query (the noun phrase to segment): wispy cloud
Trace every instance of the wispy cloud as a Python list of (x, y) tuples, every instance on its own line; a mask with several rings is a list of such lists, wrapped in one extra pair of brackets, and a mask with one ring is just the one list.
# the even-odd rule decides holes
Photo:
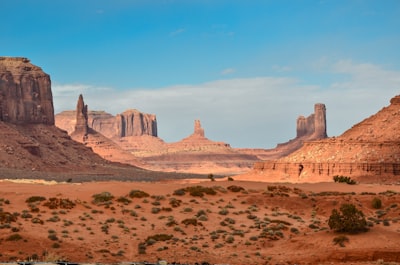
[(296, 118), (300, 115), (311, 115), (315, 103), (325, 103), (327, 107), (328, 134), (332, 136), (340, 134), (356, 123), (373, 114), (389, 103), (390, 98), (399, 93), (400, 81), (400, 72), (389, 71), (377, 65), (371, 64), (355, 63), (350, 60), (342, 60), (331, 65), (331, 73), (339, 73), (347, 77), (345, 81), (333, 83), (325, 87), (318, 86), (311, 84), (304, 84), (304, 80), (300, 80), (287, 77), (265, 77), (226, 79), (213, 81), (201, 84), (171, 86), (153, 90), (139, 89), (126, 90), (122, 91), (112, 88), (101, 88), (84, 85), (53, 85), (53, 92), (56, 112), (75, 108), (79, 93), (83, 93), (86, 102), (91, 110), (104, 110), (114, 114), (120, 113), (129, 108), (135, 108), (148, 113), (153, 113), (157, 115), (159, 136), (168, 142), (177, 141), (192, 133), (194, 119), (200, 119), (208, 137), (213, 140), (224, 141), (238, 147), (274, 147), (277, 143), (287, 141), (295, 136)]
[(277, 65), (273, 65), (272, 68), (274, 71), (279, 72), (288, 72), (292, 70), (293, 69), (289, 66), (283, 66)]
[(180, 28), (176, 30), (169, 33), (169, 36), (173, 37), (181, 34), (185, 32), (187, 30), (184, 28)]
[(234, 73), (236, 70), (233, 68), (226, 68), (225, 70), (224, 68), (221, 72), (222, 75), (226, 75)]

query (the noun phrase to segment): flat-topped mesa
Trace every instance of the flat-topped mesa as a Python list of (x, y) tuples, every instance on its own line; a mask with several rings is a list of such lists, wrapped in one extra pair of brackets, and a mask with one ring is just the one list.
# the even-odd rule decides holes
[(0, 57), (0, 121), (18, 124), (41, 124), (54, 125), (54, 111), (50, 76), (43, 72), (41, 68), (30, 63), (29, 59), (20, 57)]
[(117, 127), (117, 133), (118, 137), (135, 136), (149, 135), (157, 137), (157, 123), (156, 116), (152, 114), (145, 114), (135, 109), (132, 109), (116, 115)]
[(84, 104), (84, 102), (82, 94), (80, 94), (78, 99), (76, 111), (76, 120), (75, 129), (74, 133), (77, 133), (81, 134), (85, 136), (87, 135), (89, 130), (88, 123), (88, 106)]

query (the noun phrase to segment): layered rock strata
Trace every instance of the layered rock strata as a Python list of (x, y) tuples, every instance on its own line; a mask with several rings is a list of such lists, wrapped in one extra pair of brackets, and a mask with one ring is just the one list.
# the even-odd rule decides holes
[(54, 125), (54, 112), (51, 88), (51, 83), (50, 76), (42, 71), (42, 69), (30, 63), (29, 59), (19, 57), (15, 58), (9, 57), (0, 57), (0, 121), (18, 124), (41, 124)]
[(400, 181), (400, 134), (398, 133), (400, 129), (400, 96), (393, 97), (389, 106), (384, 108), (374, 115), (355, 125), (340, 136), (322, 140), (305, 142), (304, 146), (300, 149), (286, 157), (276, 160), (255, 163), (254, 169), (257, 174), (261, 174), (274, 181), (284, 181), (299, 182), (332, 181), (332, 177), (336, 175), (345, 175), (361, 181)]
[[(115, 116), (103, 111), (88, 111), (87, 115), (89, 129), (90, 128), (102, 134), (106, 137), (112, 139), (131, 136), (136, 136), (149, 135), (157, 137), (157, 120), (155, 114), (148, 114), (132, 109), (124, 112)], [(74, 130), (76, 119), (76, 111), (64, 111), (56, 115), (55, 120), (56, 126), (67, 131), (70, 135)]]

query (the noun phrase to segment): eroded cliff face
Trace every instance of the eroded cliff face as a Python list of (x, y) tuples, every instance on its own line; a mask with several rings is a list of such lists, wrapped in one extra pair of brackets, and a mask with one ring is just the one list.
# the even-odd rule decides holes
[(317, 140), (305, 142), (303, 147), (289, 155), (280, 159), (261, 162), (257, 162), (254, 166), (255, 171), (274, 181), (307, 182), (332, 181), (332, 177), (336, 175), (343, 175), (364, 181), (380, 181), (395, 182), (400, 180), (400, 133), (400, 95), (391, 99), (391, 104), (372, 116), (355, 125), (340, 136), (321, 140)]
[(29, 59), (25, 58), (0, 57), (0, 121), (18, 124), (41, 124), (54, 125), (54, 112), (51, 88), (51, 83), (50, 76), (42, 71), (42, 69), (30, 63)]
[[(157, 124), (156, 115), (143, 113), (137, 110), (128, 110), (115, 116), (103, 111), (87, 111), (88, 127), (102, 134), (108, 138), (113, 139), (131, 136), (137, 136), (148, 135), (157, 137)], [(56, 126), (66, 131), (70, 134), (75, 130), (76, 118), (76, 111), (63, 111), (55, 116), (55, 120)]]
[(131, 109), (124, 112), (116, 116), (117, 124), (117, 129), (118, 137), (133, 136), (149, 135), (157, 137), (157, 127), (156, 116), (152, 114), (146, 114), (142, 113), (135, 109)]

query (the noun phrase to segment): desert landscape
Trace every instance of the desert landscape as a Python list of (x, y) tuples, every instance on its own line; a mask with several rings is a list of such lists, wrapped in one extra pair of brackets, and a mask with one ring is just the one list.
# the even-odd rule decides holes
[[(114, 117), (102, 111), (90, 112), (81, 95), (77, 95), (77, 110), (54, 115), (50, 77), (26, 58), (0, 57), (0, 229), (0, 262), (30, 262), (127, 263), (140, 262), (181, 264), (400, 264), (400, 185), (400, 141), (399, 136), (400, 96), (394, 96), (387, 107), (357, 124), (338, 137), (326, 137), (326, 105), (317, 102), (314, 114), (297, 118), (296, 138), (271, 149), (233, 149), (228, 143), (211, 141), (207, 138), (199, 120), (195, 121), (193, 134), (176, 143), (166, 143), (158, 137), (155, 116), (132, 109)], [(363, 221), (361, 229), (339, 229), (333, 225), (332, 217), (345, 205), (352, 205), (362, 213), (357, 219), (350, 215), (349, 228)]]

